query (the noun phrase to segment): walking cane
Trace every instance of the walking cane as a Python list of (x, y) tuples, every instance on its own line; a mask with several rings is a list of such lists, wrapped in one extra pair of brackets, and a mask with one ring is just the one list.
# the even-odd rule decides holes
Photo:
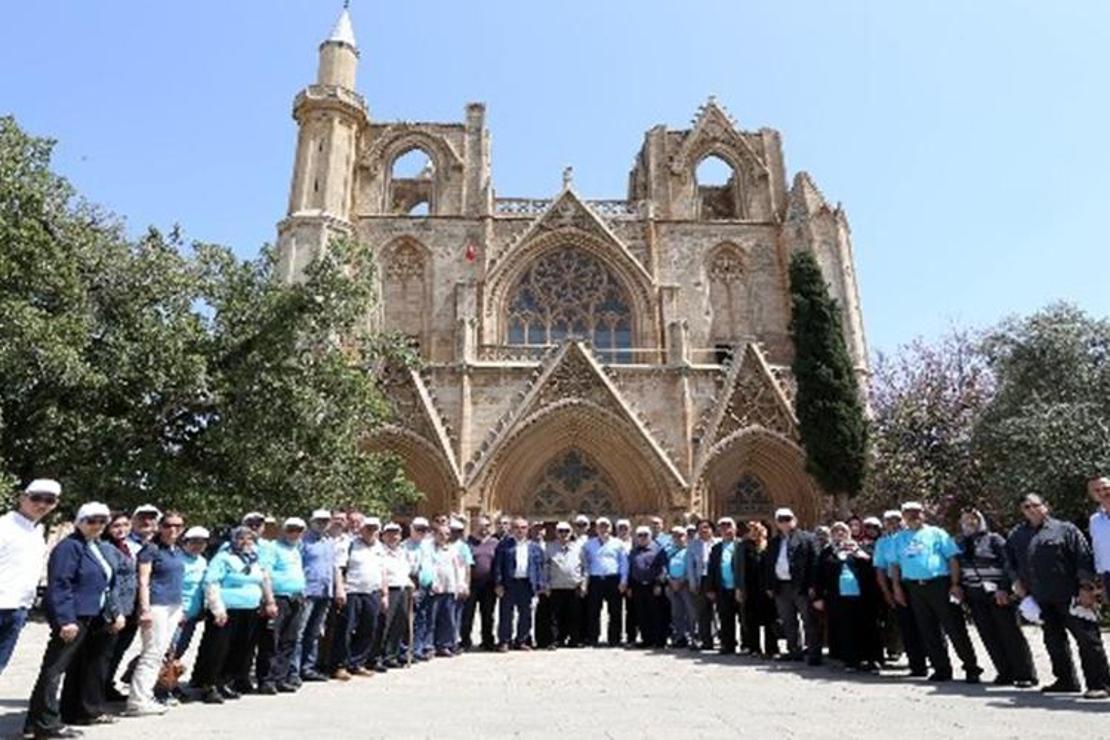
[(414, 595), (412, 587), (406, 590), (406, 595), (408, 618), (408, 636), (406, 666), (411, 667), (413, 659), (414, 623)]

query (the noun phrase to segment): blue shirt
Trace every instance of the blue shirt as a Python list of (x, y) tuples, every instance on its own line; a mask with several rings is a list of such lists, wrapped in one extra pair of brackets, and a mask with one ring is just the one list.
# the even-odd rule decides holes
[(896, 561), (894, 541), (903, 530), (885, 534), (878, 539), (875, 544), (873, 556), (873, 564), (876, 569), (884, 571), (889, 575), (891, 567)]
[(149, 583), (149, 603), (153, 606), (179, 606), (182, 601), (185, 563), (182, 551), (176, 546), (165, 546), (157, 540), (152, 540), (141, 549), (137, 559), (140, 564), (151, 563)]
[(859, 597), (861, 594), (860, 585), (852, 569), (847, 561), (842, 562), (838, 581), (839, 593), (840, 597)]
[(264, 571), (257, 562), (247, 566), (243, 560), (229, 549), (218, 551), (212, 559), (205, 572), (204, 585), (218, 584), (220, 588), (220, 597), (226, 609), (257, 609), (260, 605), (263, 593), (262, 587)]
[(299, 545), (292, 545), (282, 540), (274, 543), (274, 558), (271, 570), (272, 587), (275, 596), (298, 596), (303, 594), (306, 586), (306, 580), (302, 564), (301, 553)]
[(668, 569), (668, 577), (674, 580), (684, 580), (686, 576), (686, 547), (676, 549), (673, 545), (669, 548)]
[(306, 583), (304, 594), (311, 598), (330, 598), (334, 592), (335, 556), (334, 540), (310, 530), (303, 537), (300, 544), (302, 562)]
[(587, 573), (591, 577), (601, 577), (619, 575), (622, 583), (627, 582), (628, 566), (627, 552), (623, 543), (619, 538), (611, 537), (603, 544), (596, 536), (587, 541), (583, 549)]
[(720, 566), (721, 588), (727, 590), (735, 589), (736, 585), (735, 580), (735, 573), (733, 565), (733, 558), (735, 550), (736, 541), (722, 542)]
[(901, 531), (893, 541), (896, 562), (900, 569), (902, 580), (926, 580), (949, 575), (948, 559), (958, 554), (958, 548), (953, 539), (945, 530), (931, 525), (924, 525), (917, 530), (907, 529)]
[(203, 592), (203, 581), (208, 562), (203, 556), (195, 555), (182, 551), (184, 566), (184, 571), (182, 595), (182, 607), (183, 615), (187, 618), (197, 617), (200, 613), (204, 603)]
[(434, 539), (430, 534), (426, 534), (421, 540), (417, 541), (410, 538), (402, 543), (409, 556), (413, 574), (417, 577), (418, 583), (421, 588), (430, 588), (434, 581), (434, 570), (432, 559), (434, 552)]

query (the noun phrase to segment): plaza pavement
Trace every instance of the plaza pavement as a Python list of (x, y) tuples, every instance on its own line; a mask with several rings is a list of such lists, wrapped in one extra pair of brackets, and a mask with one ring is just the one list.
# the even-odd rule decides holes
[[(1045, 697), (1037, 692), (953, 683), (941, 686), (895, 678), (897, 671), (881, 677), (847, 675), (834, 667), (804, 668), (685, 651), (651, 652), (614, 649), (498, 654), (475, 653), (342, 683), (310, 684), (294, 695), (251, 696), (220, 706), (193, 704), (176, 707), (163, 717), (120, 719), (117, 724), (87, 729), (86, 738), (107, 740), (193, 738), (414, 738), (715, 738), (719, 737), (824, 738), (836, 736), (867, 738), (970, 737), (977, 738), (1110, 738), (1110, 702), (1086, 702), (1070, 697)], [(24, 632), (11, 665), (0, 678), (0, 737), (17, 737), (48, 632), (43, 624), (31, 623)], [(1050, 675), (1038, 630), (1029, 630), (1042, 680)]]

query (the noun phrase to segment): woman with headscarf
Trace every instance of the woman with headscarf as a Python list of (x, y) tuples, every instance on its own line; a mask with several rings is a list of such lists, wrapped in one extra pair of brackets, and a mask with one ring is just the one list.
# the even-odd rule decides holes
[(955, 540), (959, 550), (957, 555), (964, 598), (974, 623), (998, 674), (994, 680), (995, 685), (1015, 685), (1021, 687), (1031, 687), (1038, 682), (1029, 646), (1021, 629), (1017, 613), (1018, 600), (1013, 596), (1011, 576), (1008, 571), (1005, 540), (1001, 534), (990, 531), (985, 518), (979, 510), (971, 508), (964, 511), (960, 518), (961, 533)]
[(205, 627), (190, 684), (205, 703), (222, 703), (226, 699), (238, 699), (240, 695), (232, 684), (248, 682), (252, 654), (250, 648), (260, 606), (267, 617), (272, 618), (276, 613), (276, 603), (265, 568), (260, 564), (255, 549), (257, 534), (247, 526), (239, 526), (232, 531), (229, 547), (219, 550), (209, 562), (204, 579), (206, 612)]
[(842, 661), (847, 670), (877, 671), (882, 656), (878, 635), (874, 569), (869, 555), (852, 537), (850, 527), (845, 522), (836, 522), (830, 528), (830, 543), (822, 552), (818, 565), (815, 608), (826, 613), (830, 632), (830, 643), (836, 645), (836, 657)]
[[(123, 627), (124, 619), (120, 614), (113, 591), (114, 573), (99, 538), (108, 522), (109, 510), (104, 504), (92, 502), (79, 507), (74, 532), (54, 546), (48, 561), (47, 584), (44, 602), (51, 633), (28, 708), (24, 732), (37, 738), (57, 738), (78, 737), (81, 733), (63, 723), (89, 725), (115, 721), (103, 711), (103, 657), (111, 652), (113, 634)], [(64, 675), (65, 683), (60, 701), (58, 691)]]
[(742, 651), (770, 658), (778, 654), (777, 612), (773, 599), (767, 596), (769, 587), (765, 585), (765, 560), (767, 556), (768, 535), (767, 528), (759, 521), (749, 521), (743, 540), (743, 560), (745, 597), (742, 607)]

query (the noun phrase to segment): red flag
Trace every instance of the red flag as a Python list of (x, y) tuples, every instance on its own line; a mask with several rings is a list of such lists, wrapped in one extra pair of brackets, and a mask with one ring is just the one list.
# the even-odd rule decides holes
[(477, 251), (476, 247), (472, 241), (468, 241), (466, 246), (464, 255), (465, 259), (469, 262), (475, 262), (477, 255)]

